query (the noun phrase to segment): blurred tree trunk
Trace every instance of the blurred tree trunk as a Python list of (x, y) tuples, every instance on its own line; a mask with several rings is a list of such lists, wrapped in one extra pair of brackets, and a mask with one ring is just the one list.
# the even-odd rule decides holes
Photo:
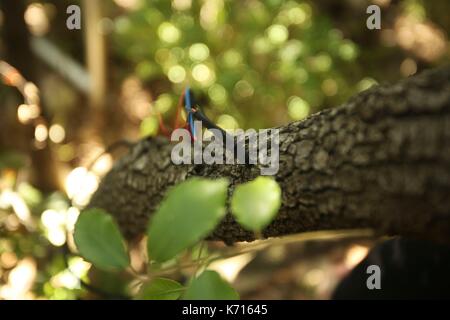
[[(30, 44), (30, 36), (24, 19), (24, 15), (26, 7), (25, 1), (21, 0), (7, 0), (1, 1), (0, 6), (3, 12), (4, 21), (3, 26), (3, 34), (6, 46), (5, 51), (7, 62), (17, 69), (27, 80), (37, 84), (39, 83), (39, 77), (36, 70), (38, 62), (31, 49)], [(29, 143), (29, 152), (32, 164), (31, 179), (31, 183), (40, 189), (46, 191), (51, 191), (60, 189), (60, 183), (56, 164), (51, 150), (47, 143), (44, 148), (40, 149), (35, 148), (32, 144), (34, 137), (34, 128), (30, 126), (23, 129), (26, 130), (27, 140)], [(48, 116), (41, 99), (41, 112), (43, 117), (49, 122)]]
[[(295, 122), (280, 128), (280, 168), (275, 177), (283, 189), (283, 202), (279, 214), (275, 220), (263, 233), (264, 238), (306, 231), (361, 228), (373, 228), (380, 234), (395, 234), (430, 239), (450, 243), (450, 68), (446, 67), (426, 72), (395, 84), (374, 87), (355, 96), (342, 106), (320, 112), (303, 121)], [(193, 165), (177, 166), (172, 164), (170, 159), (171, 145), (163, 139), (146, 139), (136, 144), (129, 154), (122, 158), (104, 178), (89, 206), (104, 208), (116, 218), (124, 234), (130, 239), (142, 234), (145, 230), (149, 216), (154, 212), (169, 187), (192, 176), (199, 176), (211, 178), (228, 177), (231, 182), (230, 188), (257, 177), (260, 173), (258, 166), (240, 165)], [(253, 239), (253, 234), (243, 230), (229, 214), (209, 238), (229, 242)]]

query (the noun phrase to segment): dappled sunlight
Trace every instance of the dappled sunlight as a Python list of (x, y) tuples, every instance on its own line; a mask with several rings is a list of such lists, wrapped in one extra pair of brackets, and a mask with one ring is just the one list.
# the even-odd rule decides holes
[(410, 16), (402, 16), (397, 19), (395, 25), (396, 39), (401, 47), (413, 53), (418, 57), (427, 61), (435, 61), (442, 57), (448, 50), (448, 39), (442, 29), (427, 21), (422, 22)]
[(367, 254), (369, 250), (369, 248), (365, 246), (358, 245), (354, 245), (348, 249), (345, 259), (345, 265), (346, 265), (348, 269), (352, 269), (354, 267), (364, 259)]
[(211, 263), (208, 267), (208, 269), (213, 270), (217, 272), (225, 279), (231, 283), (233, 283), (236, 278), (241, 270), (254, 258), (254, 254), (250, 253), (246, 253), (248, 254), (243, 254), (232, 258), (226, 259)]
[(83, 167), (77, 167), (70, 172), (67, 177), (65, 182), (65, 186), (66, 192), (70, 199), (72, 199), (73, 203), (77, 205), (83, 206), (87, 205), (91, 195), (94, 193), (98, 186), (98, 177), (94, 174)]
[(49, 30), (50, 25), (49, 20), (45, 8), (42, 4), (38, 3), (33, 3), (35, 4), (30, 4), (27, 8), (25, 12), (25, 21), (29, 26), (31, 31), (34, 35), (41, 36), (46, 34)]
[(20, 299), (34, 299), (34, 294), (30, 290), (34, 283), (36, 275), (37, 270), (35, 269), (37, 268), (35, 260), (29, 257), (21, 260), (16, 265), (9, 273), (8, 279), (5, 285), (0, 287), (0, 297), (3, 299), (15, 300)]

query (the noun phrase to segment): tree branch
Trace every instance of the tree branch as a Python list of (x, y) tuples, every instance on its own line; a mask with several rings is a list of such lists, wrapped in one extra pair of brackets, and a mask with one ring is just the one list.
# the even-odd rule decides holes
[[(280, 169), (275, 177), (283, 191), (283, 202), (279, 214), (273, 223), (263, 231), (263, 237), (270, 237), (307, 231), (361, 228), (372, 228), (380, 234), (395, 234), (429, 239), (450, 243), (450, 66), (426, 72), (392, 85), (377, 86), (357, 95), (339, 107), (320, 112), (305, 119), (280, 128)], [(161, 138), (141, 140), (129, 154), (120, 159), (104, 178), (89, 205), (104, 208), (116, 218), (124, 234), (130, 239), (144, 233), (148, 219), (155, 210), (169, 187), (192, 176), (199, 176), (212, 178), (225, 176), (231, 180), (230, 195), (235, 185), (256, 178), (260, 172), (258, 165), (172, 165), (170, 158), (171, 145)], [(253, 239), (253, 234), (243, 230), (229, 214), (211, 235), (210, 239), (232, 242)]]

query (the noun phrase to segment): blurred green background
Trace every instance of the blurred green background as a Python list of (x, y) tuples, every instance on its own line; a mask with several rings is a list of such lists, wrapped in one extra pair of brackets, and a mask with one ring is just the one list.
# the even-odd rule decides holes
[[(135, 140), (142, 137), (161, 134), (159, 117), (170, 127), (174, 119), (180, 95), (187, 84), (194, 89), (200, 105), (208, 116), (224, 129), (272, 127), (302, 119), (315, 112), (344, 103), (349, 97), (378, 83), (398, 80), (426, 69), (449, 62), (450, 1), (392, 0), (295, 1), (273, 0), (129, 0), (43, 1), (3, 0), (0, 6), (0, 59), (16, 69), (24, 78), (4, 66), (0, 67), (3, 82), (0, 86), (0, 299), (27, 298), (49, 298), (62, 299), (89, 298), (91, 294), (81, 288), (77, 277), (88, 279), (90, 264), (75, 256), (69, 257), (70, 272), (63, 259), (64, 245), (73, 240), (64, 233), (72, 228), (81, 207), (86, 205), (100, 178), (111, 166), (118, 153), (108, 153), (99, 159), (89, 173), (86, 168), (108, 146), (121, 139)], [(242, 298), (327, 298), (340, 275), (358, 262), (367, 245), (345, 243), (334, 251), (324, 250), (325, 258), (308, 260), (309, 251), (301, 247), (277, 249), (266, 255), (273, 261), (295, 249), (303, 261), (289, 264), (274, 281), (267, 283), (267, 295), (262, 295), (254, 282)], [(81, 6), (82, 30), (67, 30), (67, 8), (71, 3)], [(376, 3), (381, 9), (381, 30), (368, 30), (366, 7)], [(128, 280), (101, 274), (96, 280), (106, 290), (123, 290)]]

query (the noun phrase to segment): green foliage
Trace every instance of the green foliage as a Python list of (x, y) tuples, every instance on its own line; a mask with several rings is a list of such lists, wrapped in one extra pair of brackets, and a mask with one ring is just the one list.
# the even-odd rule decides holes
[(232, 196), (231, 204), (232, 212), (239, 224), (245, 228), (252, 231), (259, 232), (271, 222), (276, 215), (281, 205), (281, 189), (275, 180), (271, 178), (261, 176), (250, 182), (237, 186)]
[(183, 297), (184, 300), (238, 300), (239, 296), (235, 290), (229, 285), (229, 283), (222, 279), (218, 273), (214, 271), (204, 271), (201, 275), (193, 279), (191, 284), (187, 289), (185, 294)]
[(99, 268), (107, 270), (118, 269), (123, 269), (127, 267), (130, 262), (123, 239), (118, 228), (111, 215), (110, 215), (103, 210), (94, 208), (95, 209), (89, 209), (81, 213), (75, 226), (74, 239), (80, 254)]
[(173, 280), (164, 278), (155, 278), (148, 283), (144, 284), (141, 289), (138, 295), (137, 299), (154, 300), (177, 300), (181, 295), (182, 291), (184, 288), (181, 284)]
[(160, 207), (151, 219), (148, 231), (148, 254), (151, 259), (160, 262), (166, 261), (174, 257), (185, 249), (194, 245), (211, 232), (224, 216), (226, 212), (225, 204), (227, 193), (228, 180), (224, 179), (212, 180), (195, 178), (181, 183), (170, 190)]

